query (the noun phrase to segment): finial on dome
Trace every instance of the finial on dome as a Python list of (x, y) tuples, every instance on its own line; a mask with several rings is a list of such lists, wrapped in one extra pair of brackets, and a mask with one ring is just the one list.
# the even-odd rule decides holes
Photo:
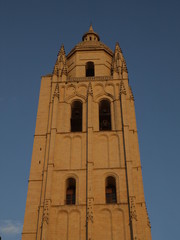
[(91, 23), (89, 28), (89, 32), (92, 31), (94, 32), (92, 25), (92, 23)]

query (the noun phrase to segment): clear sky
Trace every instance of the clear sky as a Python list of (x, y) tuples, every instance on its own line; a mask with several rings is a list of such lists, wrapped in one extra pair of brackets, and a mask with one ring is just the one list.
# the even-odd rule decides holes
[(144, 186), (146, 201), (152, 228), (152, 240), (159, 240), (179, 239), (180, 189), (180, 158), (179, 154), (180, 146), (180, 33), (180, 0), (110, 0), (90, 0), (71, 0), (67, 1), (63, 0), (33, 0), (29, 1), (21, 0), (1, 0), (0, 5), (0, 145), (0, 235), (3, 240), (20, 240), (23, 223), (32, 151), (41, 76), (52, 72), (60, 45), (64, 42), (66, 54), (80, 41), (82, 36), (88, 29), (91, 22), (95, 31), (100, 35), (101, 40), (113, 50), (117, 41), (119, 42), (126, 60), (129, 73), (129, 81), (134, 93)]

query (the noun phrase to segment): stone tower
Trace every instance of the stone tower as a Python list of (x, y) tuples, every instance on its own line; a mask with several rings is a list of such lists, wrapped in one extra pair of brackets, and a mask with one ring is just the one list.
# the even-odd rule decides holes
[(66, 56), (63, 44), (58, 54), (53, 73), (42, 77), (31, 166), (23, 231), (22, 240), (136, 240), (151, 240), (151, 229), (144, 197), (141, 167), (139, 152), (133, 93), (129, 85), (126, 63), (121, 48), (117, 42), (114, 52), (100, 41), (99, 36), (90, 25), (89, 31), (83, 35), (81, 43), (77, 44)]

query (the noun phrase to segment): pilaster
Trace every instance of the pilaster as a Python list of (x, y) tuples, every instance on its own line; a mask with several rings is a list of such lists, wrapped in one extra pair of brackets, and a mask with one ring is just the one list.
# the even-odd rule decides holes
[(116, 84), (115, 87), (115, 97), (114, 104), (114, 108), (115, 118), (114, 116), (115, 120), (115, 128), (116, 130), (120, 130), (122, 129), (121, 116), (120, 105), (119, 90), (119, 84)]
[(93, 195), (93, 185), (92, 181), (93, 169), (94, 165), (92, 157), (92, 137), (93, 133), (92, 116), (92, 106), (93, 96), (92, 85), (90, 81), (89, 83), (87, 93), (87, 161), (86, 165), (87, 169), (86, 176), (87, 186), (86, 205), (87, 203), (86, 210), (86, 227), (87, 225), (86, 234), (86, 240), (92, 240), (93, 238), (93, 204), (94, 200)]
[(53, 172), (54, 166), (54, 156), (55, 142), (57, 127), (57, 116), (58, 112), (59, 92), (59, 86), (57, 82), (55, 89), (52, 100), (52, 109), (50, 133), (49, 146), (48, 158), (47, 163), (47, 169), (45, 183), (44, 197), (43, 210), (42, 222), (41, 229), (41, 234), (40, 239), (42, 240), (46, 240), (48, 235), (47, 233), (48, 229), (49, 215), (49, 210), (51, 206), (51, 185)]
[(136, 240), (137, 238), (137, 225), (136, 227), (137, 218), (136, 205), (134, 192), (133, 185), (133, 179), (132, 160), (130, 155), (130, 151), (129, 146), (130, 148), (129, 135), (129, 125), (127, 113), (128, 104), (126, 98), (127, 93), (123, 80), (121, 80), (120, 87), (120, 98), (121, 114), (122, 124), (123, 138), (124, 156), (126, 172), (127, 193), (128, 197), (129, 215), (129, 216), (131, 235), (131, 240)]

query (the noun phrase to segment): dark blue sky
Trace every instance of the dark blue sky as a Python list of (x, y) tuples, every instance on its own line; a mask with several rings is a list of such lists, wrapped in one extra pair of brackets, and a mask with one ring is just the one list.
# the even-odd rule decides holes
[(179, 239), (180, 187), (180, 159), (179, 155), (180, 143), (180, 63), (180, 0), (139, 0), (123, 1), (119, 0), (103, 1), (86, 0), (72, 1), (61, 0), (41, 1), (8, 0), (0, 2), (0, 131), (1, 135), (0, 142), (0, 235), (3, 236), (2, 240), (11, 240), (20, 239), (24, 215), (31, 158), (41, 76), (52, 72), (60, 45), (64, 42), (66, 54), (80, 41), (82, 36), (88, 29), (91, 22), (95, 31), (100, 35), (101, 40), (113, 50), (117, 41), (119, 42), (126, 60), (129, 73), (129, 79), (135, 98), (136, 111), (144, 186), (146, 201), (152, 227), (152, 240), (159, 240)]

